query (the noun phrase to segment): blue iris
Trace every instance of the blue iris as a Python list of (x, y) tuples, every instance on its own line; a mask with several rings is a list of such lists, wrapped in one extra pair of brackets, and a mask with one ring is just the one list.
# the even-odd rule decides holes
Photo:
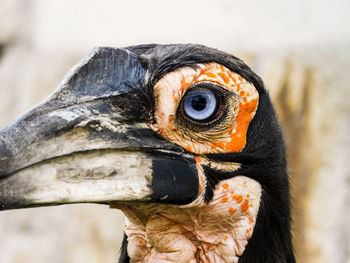
[(187, 115), (193, 119), (198, 120), (202, 120), (206, 119), (211, 116), (214, 112), (216, 108), (216, 98), (214, 94), (209, 90), (193, 90), (195, 91), (191, 91), (187, 94), (186, 95), (184, 99), (184, 110)]

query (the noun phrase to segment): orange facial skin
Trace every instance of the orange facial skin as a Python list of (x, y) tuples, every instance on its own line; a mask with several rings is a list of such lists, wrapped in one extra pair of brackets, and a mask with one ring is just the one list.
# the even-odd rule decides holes
[[(183, 147), (187, 151), (196, 154), (238, 152), (242, 150), (246, 143), (246, 135), (248, 127), (256, 112), (258, 105), (259, 95), (254, 86), (239, 75), (231, 71), (225, 67), (216, 63), (209, 63), (207, 64), (199, 64), (199, 69), (193, 69), (188, 67), (184, 67), (177, 70), (166, 75), (155, 84), (154, 91), (156, 100), (155, 123), (149, 125), (152, 129), (168, 140)], [(188, 88), (199, 82), (212, 82), (232, 92), (235, 96), (237, 100), (238, 110), (234, 113), (229, 126), (225, 127), (224, 131), (220, 131), (219, 135), (211, 136), (215, 130), (211, 130), (194, 134), (198, 140), (194, 140), (191, 136), (182, 132), (176, 124), (176, 111), (182, 98), (186, 92)], [(169, 101), (169, 97), (174, 98)]]
[(238, 176), (221, 181), (214, 191), (213, 199), (208, 203), (204, 202), (203, 197), (205, 190), (205, 178), (201, 168), (197, 166), (201, 186), (199, 196), (195, 201), (187, 205), (177, 206), (164, 204), (142, 203), (116, 204), (112, 207), (121, 209), (127, 217), (125, 233), (128, 237), (128, 254), (131, 258), (131, 262), (140, 263), (165, 262), (217, 263), (238, 262), (245, 249), (252, 234), (255, 226), (261, 195), (261, 189), (259, 183), (245, 176)]
[[(237, 263), (252, 235), (258, 213), (261, 196), (261, 188), (259, 183), (254, 180), (243, 175), (220, 181), (213, 192), (213, 196), (209, 203), (205, 201), (205, 195), (208, 185), (203, 166), (219, 171), (237, 171), (240, 167), (240, 163), (228, 162), (217, 162), (206, 157), (205, 154), (235, 152), (241, 151), (245, 147), (247, 129), (258, 107), (259, 96), (255, 87), (240, 76), (221, 65), (215, 63), (199, 64), (197, 69), (184, 67), (169, 73), (159, 80), (154, 87), (155, 103), (155, 122), (148, 125), (165, 139), (182, 147), (187, 151), (194, 154), (199, 182), (198, 197), (189, 204), (180, 206), (150, 203), (115, 204), (115, 208), (121, 209), (127, 217), (125, 233), (128, 237), (128, 253), (133, 263), (172, 262), (208, 263), (213, 262), (221, 263), (232, 262)], [(227, 94), (230, 103), (224, 121), (207, 129), (194, 131), (177, 121), (178, 108), (187, 90), (195, 84), (200, 82), (213, 83), (231, 92)]]

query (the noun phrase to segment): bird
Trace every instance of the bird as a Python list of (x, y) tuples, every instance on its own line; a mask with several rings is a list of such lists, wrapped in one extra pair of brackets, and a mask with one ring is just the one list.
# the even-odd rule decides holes
[(145, 44), (123, 48), (101, 47), (95, 48), (77, 65), (69, 71), (56, 91), (45, 100), (0, 131), (0, 210), (78, 203), (95, 203), (108, 205), (123, 212), (126, 218), (125, 231), (120, 254), (119, 262), (178, 262), (295, 263), (291, 231), (291, 199), (284, 140), (275, 109), (261, 78), (237, 57), (219, 50), (196, 44)]

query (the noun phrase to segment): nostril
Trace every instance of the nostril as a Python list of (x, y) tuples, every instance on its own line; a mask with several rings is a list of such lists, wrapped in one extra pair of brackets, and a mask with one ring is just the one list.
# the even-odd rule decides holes
[(5, 141), (1, 136), (0, 138), (0, 178), (8, 174), (11, 171), (9, 171), (11, 159), (12, 159), (12, 153), (8, 147), (8, 146)]

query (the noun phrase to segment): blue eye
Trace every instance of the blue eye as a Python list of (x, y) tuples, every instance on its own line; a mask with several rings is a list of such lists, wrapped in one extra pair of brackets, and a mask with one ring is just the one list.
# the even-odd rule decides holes
[(201, 90), (196, 90), (188, 92), (185, 96), (184, 99), (184, 110), (187, 115), (191, 118), (195, 120), (204, 120), (210, 117), (215, 111), (217, 104), (216, 98), (214, 94), (209, 90), (203, 89), (199, 89)]

